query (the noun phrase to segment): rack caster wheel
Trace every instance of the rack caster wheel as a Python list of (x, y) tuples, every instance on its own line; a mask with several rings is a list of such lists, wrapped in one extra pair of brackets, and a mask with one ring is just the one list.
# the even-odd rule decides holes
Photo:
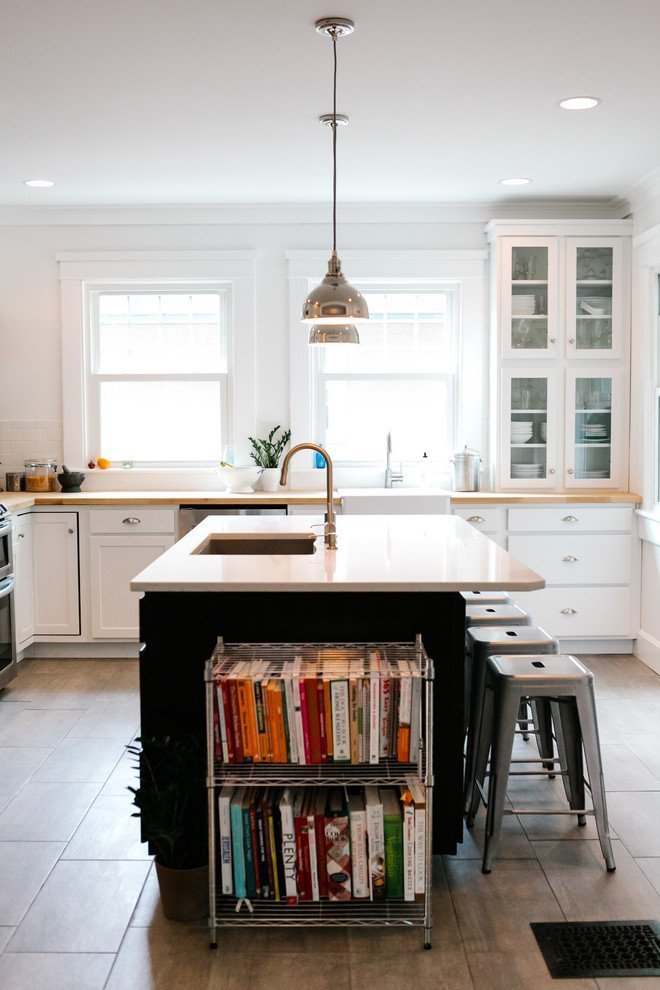
[(485, 875), (490, 875), (491, 873), (491, 869), (486, 869), (482, 868), (481, 872)]
[(429, 942), (425, 943), (424, 944), (424, 950), (429, 950), (432, 948), (432, 944)]
[(612, 867), (608, 867), (607, 870), (608, 873), (612, 873), (616, 872), (616, 866)]
[(216, 942), (211, 942), (209, 946), (210, 950), (217, 950), (218, 946), (218, 943)]

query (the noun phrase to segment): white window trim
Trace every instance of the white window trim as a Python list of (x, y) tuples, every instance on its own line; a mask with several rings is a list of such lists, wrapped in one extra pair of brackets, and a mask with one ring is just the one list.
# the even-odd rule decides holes
[(256, 251), (199, 251), (161, 252), (90, 252), (57, 254), (61, 292), (64, 460), (68, 464), (82, 466), (99, 452), (90, 447), (93, 425), (88, 417), (87, 380), (89, 329), (86, 325), (86, 299), (90, 289), (115, 288), (134, 282), (144, 288), (150, 282), (155, 285), (223, 285), (227, 287), (229, 304), (227, 344), (228, 373), (227, 400), (227, 442), (234, 447), (235, 458), (247, 461), (249, 456), (248, 436), (256, 430), (256, 327), (255, 284)]
[[(459, 286), (456, 382), (453, 399), (454, 413), (454, 445), (473, 447), (482, 451), (482, 459), (487, 459), (488, 419), (488, 331), (486, 315), (487, 284), (486, 277), (487, 250), (439, 251), (341, 251), (343, 269), (352, 283), (378, 291), (388, 284), (397, 288), (409, 283), (411, 289)], [(289, 284), (291, 415), (292, 444), (314, 439), (316, 398), (313, 394), (314, 378), (307, 327), (300, 324), (301, 307), (312, 283), (319, 282), (326, 271), (328, 252), (288, 250), (286, 254)]]

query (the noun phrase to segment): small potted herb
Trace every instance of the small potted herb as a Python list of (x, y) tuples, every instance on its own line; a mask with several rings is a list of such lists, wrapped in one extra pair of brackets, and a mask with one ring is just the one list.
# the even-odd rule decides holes
[(132, 816), (142, 818), (142, 836), (154, 853), (163, 914), (171, 920), (190, 921), (203, 916), (208, 910), (208, 821), (204, 743), (196, 734), (177, 739), (170, 737), (135, 740), (141, 744), (127, 747), (130, 754), (138, 760), (135, 767), (140, 773), (139, 786), (127, 788), (133, 795), (133, 804), (139, 809)]
[(279, 483), (279, 473), (278, 466), (285, 447), (291, 439), (291, 429), (284, 430), (277, 439), (276, 435), (282, 426), (278, 425), (271, 430), (266, 439), (256, 439), (248, 436), (252, 449), (250, 455), (255, 464), (262, 469), (261, 476), (261, 488), (266, 491), (277, 491)]

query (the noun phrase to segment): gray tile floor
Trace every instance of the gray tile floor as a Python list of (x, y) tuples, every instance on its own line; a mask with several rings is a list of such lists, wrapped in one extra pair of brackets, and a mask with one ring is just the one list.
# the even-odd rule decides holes
[[(131, 810), (127, 786), (133, 779), (124, 747), (138, 729), (137, 667), (134, 661), (33, 660), (22, 663), (19, 677), (0, 694), (0, 989), (13, 990), (288, 990), (294, 984), (311, 990), (429, 988), (438, 990), (543, 990), (550, 987), (652, 990), (660, 979), (551, 981), (530, 930), (529, 921), (660, 918), (660, 679), (633, 657), (585, 657), (596, 676), (602, 744), (618, 872), (606, 874), (592, 823), (579, 830), (570, 817), (524, 816), (506, 818), (498, 859), (490, 876), (480, 874), (483, 814), (456, 855), (435, 863), (434, 949), (424, 953), (418, 931), (246, 930), (223, 935), (218, 953), (209, 952), (204, 928), (167, 922), (160, 913), (156, 880)], [(518, 780), (510, 785), (509, 796), (517, 808), (527, 799), (543, 806), (562, 800), (559, 782)]]

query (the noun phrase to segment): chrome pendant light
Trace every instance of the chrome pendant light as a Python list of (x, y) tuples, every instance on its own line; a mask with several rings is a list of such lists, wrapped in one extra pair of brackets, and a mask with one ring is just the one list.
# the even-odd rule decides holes
[(341, 263), (336, 251), (337, 127), (348, 123), (348, 118), (336, 113), (337, 77), (337, 39), (354, 31), (354, 24), (350, 19), (330, 17), (316, 21), (316, 31), (333, 39), (333, 112), (320, 117), (320, 122), (331, 127), (333, 152), (333, 210), (332, 215), (333, 245), (327, 273), (320, 285), (311, 291), (304, 303), (301, 318), (302, 323), (312, 324), (309, 340), (309, 344), (330, 343), (359, 343), (359, 336), (354, 324), (369, 320), (368, 307), (363, 297), (347, 280), (341, 271)]

